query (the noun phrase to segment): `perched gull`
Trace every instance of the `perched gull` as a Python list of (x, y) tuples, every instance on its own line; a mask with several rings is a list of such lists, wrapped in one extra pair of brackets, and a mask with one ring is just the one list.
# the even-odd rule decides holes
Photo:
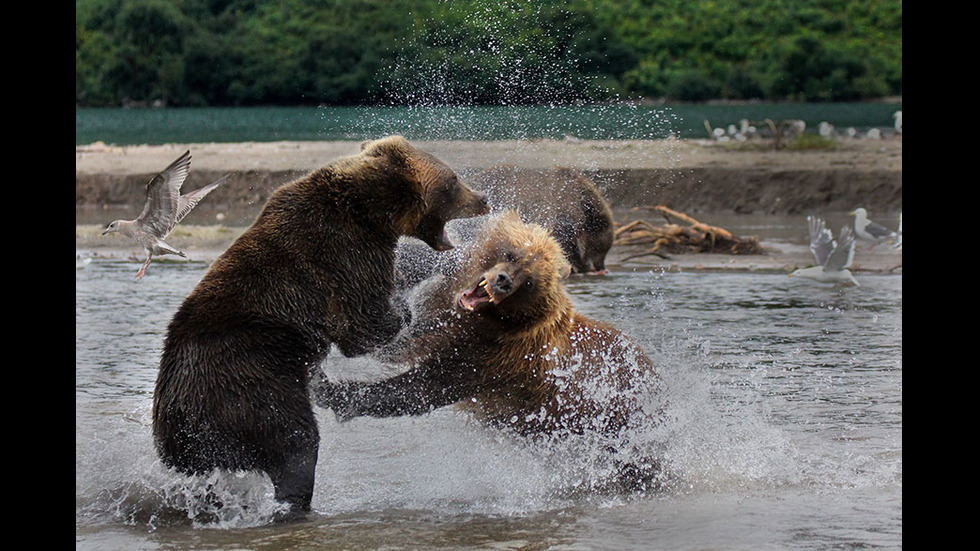
[(821, 121), (818, 125), (818, 134), (822, 137), (828, 138), (833, 137), (835, 133), (835, 129), (834, 125), (826, 121)]
[(893, 248), (900, 250), (902, 249), (902, 213), (899, 213), (898, 218), (899, 221), (895, 240), (893, 244)]
[(807, 216), (810, 238), (809, 247), (816, 261), (816, 266), (794, 270), (789, 276), (806, 278), (823, 283), (830, 283), (859, 286), (859, 284), (848, 269), (853, 259), (854, 251), (854, 234), (849, 226), (843, 226), (840, 232), (839, 241), (835, 242), (831, 231), (827, 229), (823, 220), (813, 216)]
[(867, 211), (863, 208), (857, 208), (849, 214), (854, 215), (854, 231), (858, 239), (871, 242), (873, 244), (886, 240), (894, 238), (896, 234), (891, 230), (881, 225), (874, 222), (867, 218)]
[(146, 187), (146, 202), (140, 216), (134, 220), (116, 220), (111, 222), (101, 234), (118, 232), (137, 241), (145, 249), (147, 257), (136, 276), (138, 280), (143, 277), (154, 255), (172, 254), (187, 258), (183, 252), (167, 244), (163, 241), (173, 229), (196, 205), (205, 196), (227, 179), (227, 175), (208, 185), (188, 194), (180, 195), (180, 189), (189, 172), (191, 153), (187, 151), (165, 169), (150, 180)]

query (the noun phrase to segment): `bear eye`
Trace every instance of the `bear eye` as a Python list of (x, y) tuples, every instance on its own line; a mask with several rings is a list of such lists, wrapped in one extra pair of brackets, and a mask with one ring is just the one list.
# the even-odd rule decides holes
[(515, 254), (509, 251), (504, 253), (504, 257), (505, 261), (509, 263), (513, 263), (516, 262), (517, 258)]
[(534, 283), (533, 279), (529, 277), (529, 278), (526, 279), (524, 285), (529, 288), (532, 288), (534, 284)]

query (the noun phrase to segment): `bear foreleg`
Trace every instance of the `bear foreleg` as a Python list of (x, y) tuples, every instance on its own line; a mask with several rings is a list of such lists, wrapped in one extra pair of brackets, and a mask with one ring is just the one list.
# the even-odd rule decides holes
[(441, 407), (455, 403), (471, 395), (475, 391), (477, 379), (477, 369), (456, 364), (451, 371), (433, 367), (422, 367), (410, 370), (398, 376), (374, 382), (361, 382), (355, 381), (333, 382), (322, 380), (316, 382), (313, 391), (314, 401), (320, 407), (333, 410), (338, 418), (345, 421), (359, 416), (386, 417), (424, 414)]

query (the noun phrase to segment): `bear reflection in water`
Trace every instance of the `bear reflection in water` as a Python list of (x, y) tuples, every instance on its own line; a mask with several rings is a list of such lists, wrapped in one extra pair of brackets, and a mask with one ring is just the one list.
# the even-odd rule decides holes
[[(574, 309), (562, 283), (571, 268), (555, 238), (542, 226), (524, 223), (515, 211), (507, 211), (490, 219), (449, 276), (439, 275), (424, 284), (412, 327), (392, 348), (387, 359), (408, 363), (408, 371), (380, 381), (319, 381), (314, 385), (315, 401), (344, 420), (359, 416), (380, 417), (423, 414), (454, 403), (490, 426), (505, 428), (521, 435), (557, 437), (586, 434), (606, 436), (618, 457), (633, 435), (641, 434), (645, 425), (657, 422), (661, 411), (656, 399), (661, 381), (650, 359), (632, 340), (611, 325), (585, 317)], [(645, 455), (630, 454), (631, 459), (622, 465), (623, 482), (632, 489), (648, 487), (659, 474), (655, 462)]]

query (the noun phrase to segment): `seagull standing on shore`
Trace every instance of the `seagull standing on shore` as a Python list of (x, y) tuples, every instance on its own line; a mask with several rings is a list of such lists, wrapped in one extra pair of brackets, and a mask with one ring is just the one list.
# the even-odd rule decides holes
[(854, 234), (849, 226), (842, 226), (839, 236), (839, 241), (835, 242), (831, 231), (827, 229), (823, 220), (813, 216), (807, 216), (810, 239), (809, 248), (815, 259), (816, 265), (812, 267), (798, 269), (788, 275), (792, 277), (801, 277), (824, 283), (860, 286), (849, 270), (854, 254)]
[(893, 238), (896, 236), (895, 232), (867, 218), (867, 211), (863, 208), (857, 208), (849, 214), (854, 215), (854, 231), (858, 239), (864, 240), (872, 243), (872, 247), (879, 242)]
[(189, 172), (191, 153), (187, 151), (165, 169), (150, 180), (146, 187), (146, 200), (142, 213), (134, 220), (114, 220), (106, 227), (102, 235), (117, 232), (136, 241), (145, 248), (147, 258), (137, 273), (136, 280), (142, 279), (154, 255), (172, 254), (187, 258), (183, 252), (167, 244), (164, 240), (173, 229), (196, 205), (200, 200), (228, 178), (228, 174), (208, 185), (185, 195), (180, 195), (181, 187)]
[(893, 248), (900, 250), (902, 249), (902, 215), (903, 214), (899, 213), (898, 218), (899, 221), (895, 240), (893, 244)]

